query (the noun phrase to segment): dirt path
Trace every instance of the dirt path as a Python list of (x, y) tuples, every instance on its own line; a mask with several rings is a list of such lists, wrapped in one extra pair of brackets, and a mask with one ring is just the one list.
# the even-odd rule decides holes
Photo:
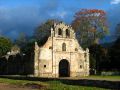
[(39, 89), (33, 89), (29, 87), (25, 87), (13, 85), (2, 83), (0, 83), (0, 90), (41, 90)]

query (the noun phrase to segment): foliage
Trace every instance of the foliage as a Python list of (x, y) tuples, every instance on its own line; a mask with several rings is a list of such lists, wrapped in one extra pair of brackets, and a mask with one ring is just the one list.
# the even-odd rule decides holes
[(105, 38), (104, 37), (107, 33), (108, 35), (108, 26), (106, 20), (106, 14), (103, 10), (91, 9), (81, 9), (81, 10), (76, 13), (75, 12), (75, 17), (72, 23), (72, 27), (76, 30), (77, 34), (77, 37), (80, 43), (85, 46), (85, 47), (90, 45), (94, 43), (99, 43), (99, 39)]
[(30, 38), (30, 39), (27, 40), (27, 42), (22, 49), (23, 53), (29, 54), (34, 52), (34, 49), (35, 39)]
[(0, 57), (6, 54), (7, 54), (8, 50), (9, 52), (12, 46), (12, 44), (11, 40), (5, 37), (0, 37)]
[(23, 46), (24, 48), (24, 46), (27, 42), (27, 35), (26, 37), (25, 33), (20, 33), (18, 37), (15, 41), (15, 44), (22, 48)]
[(117, 71), (109, 71), (105, 72), (107, 71), (103, 71), (102, 70), (101, 75), (107, 76), (111, 76), (120, 75), (120, 73)]
[(116, 26), (114, 36), (113, 34), (113, 38), (117, 40), (120, 36), (120, 24), (119, 22)]
[(24, 53), (29, 56), (32, 54), (33, 54), (34, 50), (34, 44), (36, 40), (40, 46), (44, 44), (47, 40), (50, 35), (50, 32), (51, 28), (54, 24), (54, 21), (56, 23), (60, 22), (58, 20), (54, 20), (50, 19), (52, 20), (48, 20), (40, 25), (34, 32), (32, 37), (29, 36), (29, 37), (23, 33), (20, 33), (20, 34), (16, 40), (15, 41), (15, 45), (18, 45), (21, 49), (22, 53)]
[[(27, 53), (31, 54), (29, 53), (33, 52), (34, 48), (34, 44), (35, 40), (34, 38), (26, 35), (27, 34), (21, 33), (20, 33), (18, 37), (15, 41), (14, 43), (15, 45), (16, 46), (20, 47), (22, 53), (24, 53), (29, 54)], [(17, 48), (17, 47), (13, 47), (16, 48)]]
[(11, 48), (12, 51), (20, 51), (20, 49), (18, 45), (13, 45)]
[(96, 65), (96, 61), (95, 56), (94, 58), (92, 54), (90, 54), (90, 74), (93, 75), (95, 74)]
[(108, 49), (101, 46), (102, 45), (95, 44), (89, 47), (90, 53), (90, 66), (91, 70), (95, 70), (99, 73), (101, 72), (99, 71), (106, 70), (107, 70), (109, 66), (110, 65), (108, 65), (110, 61), (109, 60)]
[(118, 38), (115, 42), (113, 46), (109, 49), (109, 54), (111, 62), (110, 66), (112, 70), (118, 70), (119, 72), (120, 66), (120, 38)]
[[(94, 69), (96, 69), (99, 74), (101, 74), (99, 73), (103, 71), (105, 72), (109, 72), (107, 71), (111, 72), (109, 71), (115, 72), (119, 72), (120, 74), (119, 68), (120, 70), (120, 64), (119, 66), (120, 60), (119, 61), (120, 57), (120, 38), (119, 38), (114, 42), (113, 42), (103, 46), (99, 45), (93, 45), (89, 47), (90, 51), (90, 66), (91, 70)], [(111, 47), (109, 44), (112, 44)]]

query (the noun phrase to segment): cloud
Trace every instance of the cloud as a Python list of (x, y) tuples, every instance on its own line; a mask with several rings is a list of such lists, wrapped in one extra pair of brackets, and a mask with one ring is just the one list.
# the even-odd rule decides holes
[(6, 35), (12, 38), (16, 38), (19, 34), (21, 32), (23, 32), (27, 34), (28, 35), (32, 35), (33, 31), (40, 25), (40, 23), (44, 21), (50, 17), (47, 13), (47, 11), (45, 12), (41, 11), (43, 10), (37, 7), (25, 7), (9, 8), (5, 8), (1, 7), (0, 10), (0, 26), (1, 30), (0, 30), (4, 36), (5, 35)]
[(68, 13), (64, 11), (62, 12), (58, 12), (58, 15), (62, 18), (64, 18), (67, 14)]
[(50, 13), (49, 15), (52, 17), (58, 17), (62, 19), (64, 19), (67, 14), (67, 12), (65, 11), (57, 11), (59, 12)]
[[(41, 0), (31, 0), (31, 1), (35, 1), (34, 2), (34, 4), (27, 4), (23, 5), (16, 0), (17, 3), (11, 2), (8, 0), (7, 5), (6, 2), (3, 0), (4, 3), (0, 5), (0, 25), (1, 33), (4, 35), (6, 35), (12, 38), (16, 38), (19, 34), (19, 33), (23, 32), (27, 34), (28, 35), (32, 35), (34, 31), (40, 24), (42, 22), (46, 21), (48, 19), (58, 19), (63, 21), (67, 23), (69, 23), (71, 22), (73, 18), (73, 14), (77, 11), (78, 11), (80, 5), (76, 5), (77, 2), (74, 2), (74, 0), (71, 0), (71, 5), (72, 6), (68, 5), (68, 2), (63, 0), (59, 1), (59, 0)], [(28, 3), (29, 0), (26, 1), (22, 0), (27, 3)], [(36, 2), (38, 1), (38, 3), (35, 3)], [(14, 6), (9, 6), (12, 5)]]
[(120, 0), (112, 0), (111, 3), (112, 4), (119, 4), (120, 2)]
[[(59, 4), (57, 0), (53, 0), (53, 2), (49, 1), (48, 2), (44, 1), (43, 1), (38, 2), (41, 4), (36, 3), (34, 6), (34, 4), (28, 5), (23, 5), (23, 7), (20, 3), (17, 7), (17, 5), (13, 7), (9, 6), (6, 6), (6, 4), (0, 6), (0, 30), (1, 28), (0, 33), (2, 33), (4, 35), (9, 36), (11, 38), (16, 38), (19, 34), (21, 32), (26, 33), (28, 35), (32, 35), (34, 31), (40, 24), (42, 22), (46, 21), (46, 20), (51, 18), (50, 13), (52, 12), (56, 12), (57, 10), (58, 8), (58, 4)], [(58, 15), (60, 16), (56, 18), (64, 18), (65, 14), (65, 13), (62, 12), (58, 13), (57, 11), (57, 16)], [(56, 17), (56, 15), (53, 17), (52, 18)], [(60, 15), (58, 14), (63, 13)]]
[(115, 37), (115, 29), (118, 23), (120, 23), (120, 17), (119, 19), (120, 9), (120, 5), (118, 4), (119, 5), (115, 5), (115, 7), (110, 8), (107, 12), (107, 17), (110, 31), (110, 33), (109, 38), (108, 36), (109, 41), (114, 41), (115, 39), (114, 35)]

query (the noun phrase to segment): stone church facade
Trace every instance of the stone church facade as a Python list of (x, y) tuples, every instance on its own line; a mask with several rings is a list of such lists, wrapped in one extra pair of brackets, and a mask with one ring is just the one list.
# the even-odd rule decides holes
[(38, 46), (36, 41), (35, 46), (35, 48), (34, 53), (35, 51), (34, 60), (34, 75), (37, 77), (71, 77), (88, 76), (89, 74), (89, 51), (88, 49), (84, 50), (82, 48), (79, 44), (75, 36), (75, 33), (71, 26), (65, 25), (64, 23), (60, 23), (58, 24), (54, 24), (54, 27), (51, 28), (51, 35), (48, 39), (46, 43), (41, 47)]

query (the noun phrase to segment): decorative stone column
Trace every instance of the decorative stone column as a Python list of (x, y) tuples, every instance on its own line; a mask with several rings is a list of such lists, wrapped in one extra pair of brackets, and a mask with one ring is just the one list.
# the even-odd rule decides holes
[(35, 42), (35, 46), (34, 55), (34, 76), (37, 76), (35, 77), (39, 76), (39, 60), (38, 62), (39, 58), (39, 47), (37, 43), (38, 42)]
[(86, 74), (88, 77), (89, 73), (89, 49), (87, 47), (86, 52), (86, 64), (87, 74)]

